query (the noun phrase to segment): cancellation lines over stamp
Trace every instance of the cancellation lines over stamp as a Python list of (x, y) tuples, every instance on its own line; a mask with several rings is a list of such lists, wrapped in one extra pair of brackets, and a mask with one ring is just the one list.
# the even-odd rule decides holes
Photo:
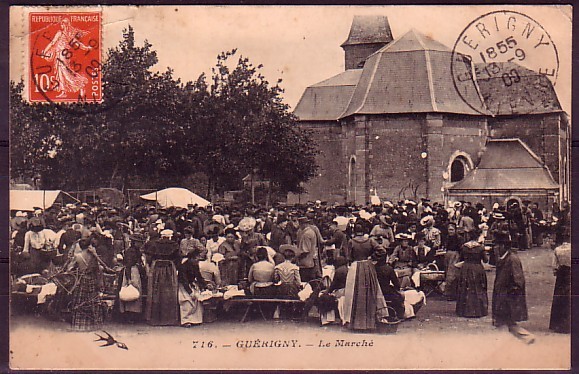
[(101, 26), (102, 18), (100, 12), (35, 12), (29, 14), (29, 59), (30, 63), (29, 86), (29, 101), (36, 102), (70, 103), (81, 102), (102, 102), (101, 57)]
[(557, 98), (553, 96), (551, 86), (556, 84), (559, 67), (559, 59), (556, 45), (546, 30), (535, 20), (525, 14), (513, 11), (503, 10), (485, 14), (472, 21), (460, 34), (454, 43), (451, 65), (454, 87), (466, 104), (479, 113), (490, 115), (528, 114), (540, 108), (550, 108), (558, 105)]

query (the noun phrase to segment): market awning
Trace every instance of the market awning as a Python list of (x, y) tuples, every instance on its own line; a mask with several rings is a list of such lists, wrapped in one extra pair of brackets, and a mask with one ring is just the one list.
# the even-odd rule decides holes
[(64, 191), (58, 190), (10, 190), (10, 210), (32, 211), (36, 208), (49, 209), (56, 201), (62, 204), (73, 203), (77, 203), (81, 202)]
[(159, 191), (139, 196), (144, 200), (155, 201), (163, 208), (171, 207), (171, 206), (183, 208), (187, 208), (188, 205), (196, 205), (200, 207), (205, 207), (209, 205), (209, 201), (190, 191), (184, 188), (168, 188)]

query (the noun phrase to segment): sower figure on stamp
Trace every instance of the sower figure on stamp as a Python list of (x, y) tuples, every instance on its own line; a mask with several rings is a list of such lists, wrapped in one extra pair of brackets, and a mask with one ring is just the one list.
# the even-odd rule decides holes
[(71, 68), (71, 62), (65, 55), (68, 50), (70, 41), (74, 40), (82, 50), (88, 51), (92, 48), (80, 42), (79, 37), (87, 34), (87, 32), (78, 29), (72, 26), (69, 18), (64, 18), (60, 23), (61, 30), (57, 32), (52, 40), (42, 53), (48, 61), (53, 62), (58, 86), (56, 88), (60, 93), (57, 98), (66, 97), (68, 93), (74, 93), (80, 91), (80, 96), (84, 98), (84, 88), (88, 81), (86, 77), (78, 73)]

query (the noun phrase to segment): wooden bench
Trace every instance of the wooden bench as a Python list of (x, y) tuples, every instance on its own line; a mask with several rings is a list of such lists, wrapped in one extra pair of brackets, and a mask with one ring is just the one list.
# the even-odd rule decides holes
[(257, 298), (232, 298), (226, 301), (230, 302), (242, 304), (246, 304), (246, 308), (242, 318), (241, 323), (246, 322), (248, 316), (251, 309), (256, 307), (259, 312), (264, 320), (267, 320), (264, 313), (262, 309), (262, 305), (266, 304), (283, 305), (291, 305), (304, 304), (304, 301), (297, 299)]

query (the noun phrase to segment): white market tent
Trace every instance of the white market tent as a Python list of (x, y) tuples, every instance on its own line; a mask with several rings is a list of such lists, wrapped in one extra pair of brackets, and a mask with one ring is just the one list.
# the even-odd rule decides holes
[(174, 188), (168, 188), (140, 196), (141, 199), (152, 201), (156, 201), (162, 208), (173, 207), (187, 208), (188, 204), (197, 205), (202, 208), (208, 206), (210, 202), (196, 194), (184, 188), (172, 187)]
[(32, 211), (36, 208), (49, 209), (56, 201), (62, 204), (71, 203), (80, 203), (80, 201), (62, 190), (10, 190), (10, 210), (27, 211)]

